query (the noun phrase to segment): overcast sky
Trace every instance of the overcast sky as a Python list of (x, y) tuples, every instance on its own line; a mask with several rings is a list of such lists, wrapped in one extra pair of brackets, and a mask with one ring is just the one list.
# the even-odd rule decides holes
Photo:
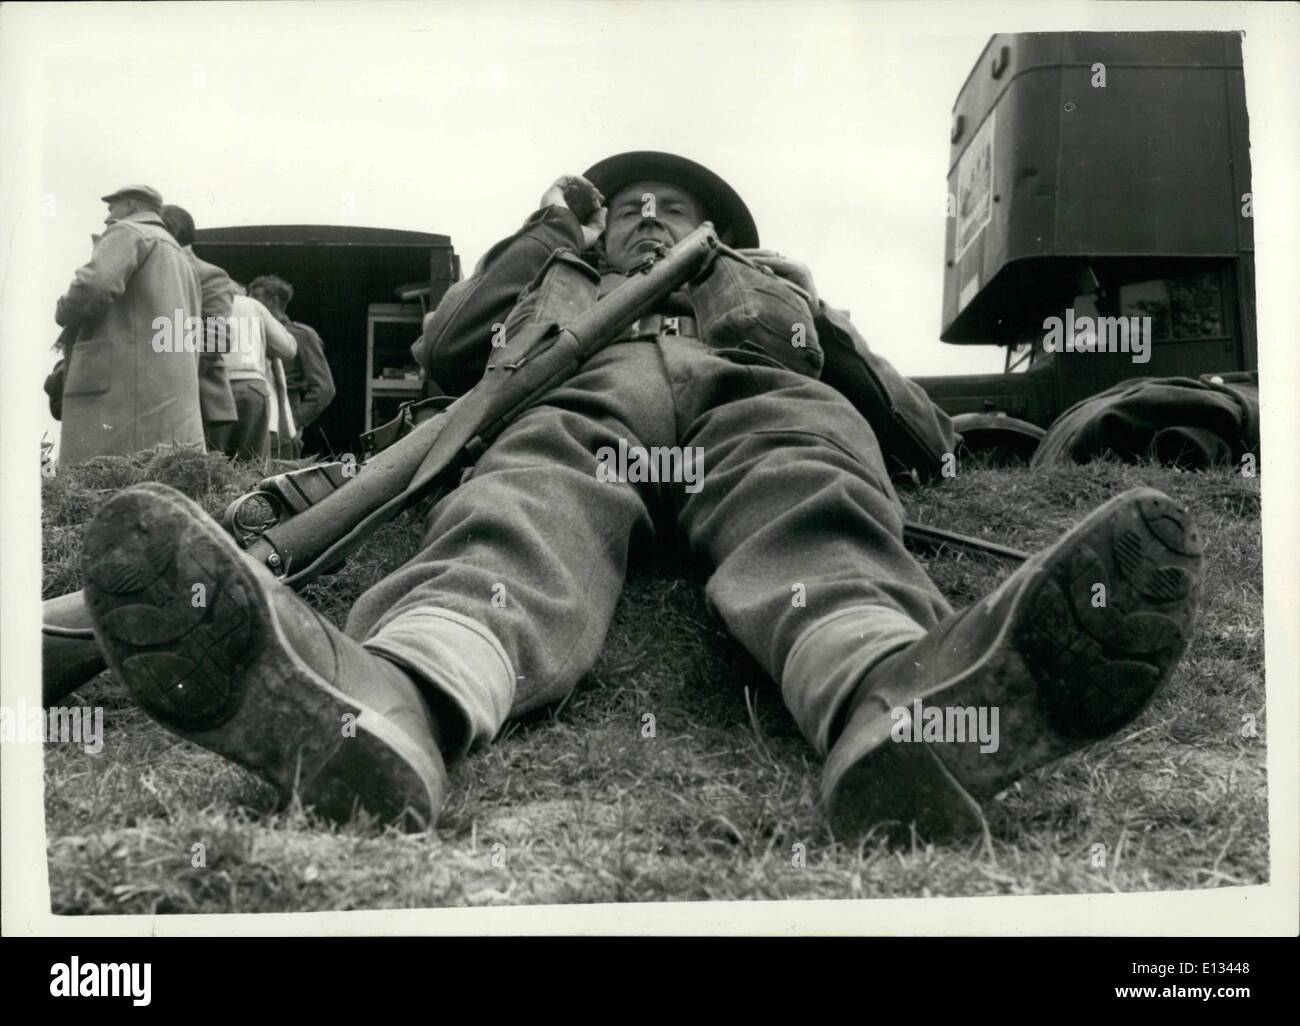
[(809, 263), (824, 299), (849, 310), (870, 343), (908, 374), (999, 370), (1001, 351), (939, 343), (949, 121), (954, 98), (991, 32), (1004, 28), (1101, 28), (1094, 5), (1004, 5), (997, 19), (976, 5), (837, 3), (324, 3), (5, 6), (0, 48), (24, 70), (8, 79), (22, 119), (12, 126), (30, 160), (8, 186), (41, 207), (38, 228), (24, 235), (22, 288), (4, 283), (10, 321), (26, 340), (54, 340), (53, 307), (106, 215), (98, 196), (123, 183), (146, 182), (191, 211), (201, 227), (278, 223), (354, 224), (449, 234), (467, 271), (493, 242), (516, 228), (554, 178), (626, 149), (669, 149), (703, 162), (728, 179), (749, 202), (765, 244)]

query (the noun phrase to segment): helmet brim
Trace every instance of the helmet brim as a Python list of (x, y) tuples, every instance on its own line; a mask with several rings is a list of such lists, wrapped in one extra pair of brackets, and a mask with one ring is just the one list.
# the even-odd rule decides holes
[(713, 224), (723, 242), (737, 248), (751, 248), (759, 245), (757, 228), (746, 204), (727, 182), (704, 166), (678, 155), (655, 151), (631, 151), (605, 158), (588, 169), (583, 175), (601, 191), (607, 202), (620, 190), (637, 181), (663, 181), (685, 188), (704, 205), (707, 217)]

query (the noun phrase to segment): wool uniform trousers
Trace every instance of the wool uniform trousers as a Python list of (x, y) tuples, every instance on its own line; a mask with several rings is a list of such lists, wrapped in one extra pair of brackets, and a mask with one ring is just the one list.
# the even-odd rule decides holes
[[(781, 687), (784, 699), (805, 736), (824, 756), (836, 716), (872, 663), (916, 639), (952, 610), (902, 543), (903, 514), (868, 422), (839, 393), (813, 378), (772, 365), (739, 362), (689, 337), (668, 335), (607, 346), (505, 430), (481, 457), (468, 477), (433, 508), (426, 521), (423, 548), (412, 560), (361, 596), (348, 619), (347, 632), (368, 648), (402, 665), (422, 684), (433, 705), (459, 721), (447, 757), (457, 759), (475, 742), (490, 741), (509, 718), (563, 698), (598, 659), (634, 548), (652, 543), (665, 520), (683, 532), (694, 557), (709, 561), (707, 598), (728, 628)], [(690, 448), (702, 456), (702, 483), (608, 481), (597, 452), (624, 446)]]

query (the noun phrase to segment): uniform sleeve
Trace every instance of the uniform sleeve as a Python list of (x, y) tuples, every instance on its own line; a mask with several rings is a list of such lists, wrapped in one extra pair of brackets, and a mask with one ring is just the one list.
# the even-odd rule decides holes
[(432, 314), (420, 339), (412, 347), (413, 357), (433, 380), (449, 394), (460, 394), (471, 389), (482, 375), (490, 348), (494, 324), (504, 323), (520, 294), (555, 251), (566, 246), (578, 251), (582, 246), (582, 230), (571, 210), (553, 205), (533, 213), (520, 231), (500, 242), (487, 253), (470, 278), (451, 287)]
[(272, 358), (288, 361), (293, 359), (297, 353), (297, 342), (289, 331), (282, 326), (264, 305), (258, 302), (258, 313), (265, 330), (268, 361)]
[(72, 284), (56, 304), (55, 320), (58, 325), (65, 327), (74, 326), (102, 315), (124, 292), (128, 283), (151, 249), (152, 242), (139, 233), (120, 223), (110, 224), (95, 246), (90, 261), (76, 271)]
[(328, 406), (335, 396), (336, 391), (330, 368), (324, 352), (322, 340), (313, 329), (305, 325), (296, 325), (304, 333), (297, 348), (304, 379), (304, 386), (301, 399), (299, 431), (313, 423)]

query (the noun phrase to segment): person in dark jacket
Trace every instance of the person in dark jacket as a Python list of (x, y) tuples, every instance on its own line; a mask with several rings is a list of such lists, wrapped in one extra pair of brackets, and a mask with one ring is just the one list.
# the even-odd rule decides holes
[(287, 306), (293, 300), (294, 290), (290, 283), (275, 275), (264, 275), (253, 280), (248, 287), (249, 295), (263, 303), (273, 315), (297, 339), (297, 355), (284, 364), (287, 391), (297, 433), (290, 441), (281, 443), (278, 458), (295, 459), (303, 455), (303, 441), (305, 429), (315, 422), (332, 401), (337, 392), (321, 338), (313, 328), (303, 323), (290, 320), (287, 314)]
[[(601, 350), (504, 429), (458, 486), (432, 509), (420, 554), (360, 598), (341, 633), (253, 562), (187, 498), (153, 488), (126, 490), (108, 502), (86, 534), (86, 593), (110, 665), (145, 709), (168, 728), (260, 773), (327, 816), (346, 819), (357, 805), (383, 817), (435, 822), (446, 792), (446, 765), (494, 737), (509, 718), (563, 699), (598, 658), (632, 553), (677, 530), (711, 570), (707, 597), (725, 625), (775, 680), (796, 723), (825, 762), (821, 793), (836, 837), (855, 839), (878, 827), (909, 825), (932, 839), (982, 823), (980, 805), (1028, 771), (1115, 730), (1138, 714), (1170, 675), (1190, 636), (1200, 577), (1200, 545), (1185, 511), (1153, 489), (1133, 490), (1109, 501), (966, 611), (955, 613), (903, 545), (903, 515), (870, 421), (820, 376), (820, 360), (775, 349), (764, 318), (788, 311), (791, 345), (841, 333), (805, 265), (759, 246), (757, 230), (745, 204), (726, 182), (699, 164), (668, 153), (621, 154), (552, 184), (520, 231), (490, 249), (471, 278), (448, 291), (414, 350), (428, 374), (452, 394), (472, 386), (502, 332), (546, 303), (550, 262), (586, 253), (607, 293), (659, 248), (673, 246), (706, 219), (762, 272), (730, 256)], [(178, 598), (197, 581), (230, 600), (197, 617)], [(187, 625), (180, 631), (145, 626), (150, 608)], [(175, 545), (169, 562), (156, 556), (160, 536)], [(739, 310), (725, 339), (716, 327)]]
[(224, 452), (238, 421), (236, 405), (224, 362), (218, 349), (220, 342), (225, 336), (222, 325), (231, 315), (233, 297), (236, 291), (234, 282), (222, 268), (202, 260), (194, 253), (195, 223), (189, 212), (180, 206), (168, 204), (162, 207), (163, 220), (168, 229), (190, 259), (199, 280), (205, 344), (199, 358), (199, 382), (200, 402), (206, 446), (209, 451)]

